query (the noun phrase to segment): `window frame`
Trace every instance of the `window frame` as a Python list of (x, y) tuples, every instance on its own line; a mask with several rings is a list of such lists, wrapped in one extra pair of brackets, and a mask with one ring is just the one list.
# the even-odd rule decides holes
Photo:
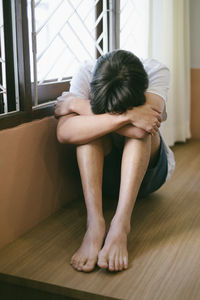
[(9, 1), (3, 0), (3, 15), (8, 17), (6, 19), (4, 16), (4, 36), (6, 36), (6, 38), (4, 38), (5, 50), (5, 58), (6, 62), (7, 62), (5, 66), (6, 70), (6, 86), (8, 100), (9, 99), (11, 100), (7, 102), (8, 107), (8, 111), (16, 110), (16, 103), (15, 98), (16, 100), (15, 89), (15, 82), (14, 65), (13, 44), (12, 20), (11, 11), (11, 2)]
[[(28, 23), (27, 0), (15, 0), (16, 26), (16, 33), (18, 74), (19, 96), (19, 111), (12, 111), (16, 110), (16, 106), (14, 69), (13, 46), (13, 40), (11, 35), (12, 29), (11, 6), (11, 0), (3, 0), (4, 10), (4, 16), (5, 36), (4, 39), (7, 40), (7, 36), (11, 37), (5, 46), (6, 47), (5, 51), (7, 54), (6, 65), (6, 69), (10, 71), (5, 73), (10, 75), (8, 80), (7, 78), (7, 91), (8, 103), (10, 103), (9, 112), (5, 114), (0, 114), (0, 130), (10, 128), (28, 122), (45, 117), (54, 115), (54, 106), (55, 100), (65, 89), (65, 91), (69, 90), (70, 82), (71, 77), (61, 82), (49, 83), (47, 82), (41, 85), (38, 85), (38, 93), (40, 101), (38, 106), (33, 107), (33, 84), (30, 77), (30, 63), (29, 59), (30, 55), (29, 43), (27, 41), (29, 40), (28, 33)], [(115, 28), (110, 29), (110, 25), (115, 26), (116, 22), (115, 0), (107, 0), (108, 14), (108, 22), (109, 20), (108, 29), (108, 44), (110, 49), (110, 40)], [(96, 6), (96, 20), (101, 13), (103, 6), (103, 0), (100, 0)], [(102, 31), (103, 26), (103, 22), (101, 19), (96, 29), (96, 38), (97, 40)], [(96, 50), (97, 58), (101, 54)], [(51, 95), (51, 99), (49, 99), (49, 95)], [(10, 17), (6, 17), (8, 14)], [(109, 16), (110, 12), (111, 16)]]
[[(5, 129), (13, 127), (33, 120), (42, 118), (46, 116), (53, 115), (54, 109), (54, 103), (45, 103), (44, 105), (33, 108), (32, 105), (32, 98), (30, 73), (29, 50), (29, 44), (25, 41), (28, 41), (28, 28), (27, 5), (27, 0), (19, 0), (15, 1), (16, 17), (16, 30), (18, 70), (19, 98), (19, 111), (11, 111), (7, 113), (0, 115), (0, 129)], [(3, 5), (5, 33), (6, 38), (4, 37), (5, 42), (7, 40), (7, 36), (10, 36), (12, 31), (11, 4), (11, 0), (3, 0)], [(14, 69), (14, 60), (12, 59), (10, 64), (8, 63), (13, 55), (13, 46), (10, 41), (9, 43), (5, 44), (5, 51), (9, 59), (6, 59), (6, 67), (9, 72), (7, 70), (6, 74), (10, 73), (10, 68)], [(12, 103), (11, 110), (16, 110), (16, 104), (14, 105), (12, 104), (16, 102), (15, 94), (7, 93), (8, 100), (8, 104)], [(15, 86), (8, 85), (11, 80), (7, 80), (7, 91), (11, 90), (15, 91)], [(8, 14), (11, 18), (4, 18)], [(13, 85), (15, 81), (13, 76)], [(6, 24), (9, 22), (11, 24)]]

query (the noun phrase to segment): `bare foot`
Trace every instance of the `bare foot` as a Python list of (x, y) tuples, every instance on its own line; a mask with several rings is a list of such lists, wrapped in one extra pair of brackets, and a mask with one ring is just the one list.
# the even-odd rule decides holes
[(100, 221), (95, 220), (95, 222), (91, 222), (87, 230), (81, 245), (80, 247), (71, 258), (71, 264), (76, 270), (85, 272), (89, 272), (93, 270), (97, 262), (98, 254), (102, 246), (105, 235), (105, 224), (104, 220), (98, 220)]
[(128, 261), (127, 240), (127, 234), (130, 231), (119, 223), (120, 222), (112, 221), (110, 229), (106, 238), (104, 246), (100, 252), (99, 253), (98, 257), (98, 261), (97, 263), (100, 268), (107, 269), (111, 271), (121, 271), (128, 268)]

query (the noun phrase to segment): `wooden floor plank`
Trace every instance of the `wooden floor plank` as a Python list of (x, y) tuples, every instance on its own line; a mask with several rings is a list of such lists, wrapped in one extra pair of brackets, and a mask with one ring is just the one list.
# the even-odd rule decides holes
[[(176, 170), (171, 180), (164, 185), (161, 189), (147, 198), (137, 202), (134, 211), (132, 219), (132, 229), (129, 239), (129, 257), (130, 265), (128, 270), (115, 274), (96, 268), (94, 272), (86, 274), (73, 270), (69, 264), (70, 257), (78, 247), (84, 234), (85, 224), (85, 206), (79, 202), (72, 203), (8, 246), (0, 251), (0, 279), (16, 283), (62, 294), (70, 293), (70, 296), (76, 295), (77, 299), (109, 299), (108, 297), (115, 299), (154, 300), (193, 300), (200, 299), (200, 161), (200, 141), (190, 141), (185, 144), (179, 144), (174, 147), (177, 165)], [(111, 218), (116, 202), (107, 199), (105, 203), (105, 212), (107, 223)]]

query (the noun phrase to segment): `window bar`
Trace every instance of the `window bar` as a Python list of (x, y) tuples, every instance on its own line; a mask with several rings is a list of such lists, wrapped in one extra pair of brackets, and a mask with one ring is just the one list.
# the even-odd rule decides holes
[(8, 98), (7, 104), (8, 108), (8, 112), (15, 111), (16, 109), (16, 104), (15, 83), (15, 78), (14, 59), (13, 46), (12, 17), (11, 5), (11, 1), (5, 0), (3, 0), (3, 15), (6, 16), (6, 20), (4, 17), (4, 35), (5, 51), (6, 71), (6, 82), (7, 100)]
[[(99, 0), (97, 4), (96, 3), (96, 7), (95, 14), (96, 12), (95, 18), (97, 21), (99, 17), (102, 13), (103, 9), (103, 0)], [(98, 39), (101, 35), (103, 31), (103, 17), (99, 22), (97, 26), (96, 27), (96, 40), (98, 40)], [(99, 50), (97, 48), (96, 50), (96, 56), (97, 58), (102, 55), (101, 54)], [(99, 42), (99, 46), (100, 46), (102, 50), (103, 48), (103, 39)]]
[[(64, 1), (62, 0), (58, 5), (53, 11), (50, 15), (45, 21), (42, 25), (37, 31), (36, 34), (38, 35), (41, 31), (48, 23), (52, 17), (53, 17), (56, 12), (60, 7), (63, 3)], [(40, 2), (39, 3), (34, 5), (34, 11), (36, 7), (36, 5), (37, 7)], [(35, 18), (34, 19), (35, 21)]]
[(18, 74), (19, 86), (20, 106), (20, 110), (23, 111), (30, 112), (31, 114), (32, 108), (32, 101), (31, 88), (30, 69), (29, 50), (29, 46), (28, 39), (29, 41), (28, 28), (27, 3), (27, 0), (19, 0), (15, 2), (16, 18), (16, 28), (17, 42)]
[[(109, 49), (109, 45), (108, 43), (109, 39), (108, 35), (109, 29), (109, 19), (108, 21), (109, 15), (108, 16), (109, 8), (109, 0), (99, 0), (96, 4), (95, 16), (96, 24), (96, 48), (96, 56), (97, 58), (108, 51)], [(100, 46), (100, 50), (99, 48)]]
[[(49, 43), (42, 52), (38, 55), (37, 60), (37, 62), (39, 62), (43, 55), (44, 55), (51, 45), (55, 40), (60, 32), (61, 32), (66, 25), (67, 24), (69, 23), (69, 19), (73, 16), (74, 12), (68, 17), (68, 18), (59, 28), (56, 32), (53, 37)], [(79, 7), (81, 3), (81, 1), (78, 6)], [(39, 32), (39, 29), (38, 32), (36, 34), (40, 33)]]
[[(95, 43), (94, 37), (92, 36), (91, 32), (90, 32), (85, 24), (84, 19), (83, 20), (81, 16), (80, 16), (75, 8), (71, 2), (71, 1), (68, 0), (68, 2), (71, 7), (74, 11), (74, 15), (75, 13), (77, 17), (80, 21), (90, 37), (94, 40)], [(101, 54), (102, 56), (102, 52), (101, 47), (100, 48), (97, 42), (96, 45), (94, 46), (96, 46), (98, 50)], [(104, 17), (104, 11), (102, 11), (102, 12), (98, 18), (99, 18), (100, 19)], [(98, 23), (98, 19), (96, 21), (97, 25)], [(83, 43), (80, 40), (81, 44)]]
[(84, 42), (83, 44), (79, 36), (70, 23), (68, 25), (72, 32), (73, 32), (77, 39), (82, 45), (84, 49), (90, 58), (91, 59), (92, 59), (92, 55), (91, 54), (88, 50), (86, 46), (85, 47)]
[(18, 73), (18, 66), (17, 53), (17, 49), (16, 32), (16, 22), (15, 5), (15, 1), (11, 1), (11, 5), (12, 19), (12, 23), (13, 41), (13, 48), (14, 66), (15, 84), (15, 89), (16, 105), (16, 109), (18, 112), (20, 108), (19, 99), (19, 90)]
[(0, 114), (5, 113), (7, 110), (6, 92), (5, 89), (6, 85), (5, 74), (5, 58), (4, 43), (3, 24), (3, 14), (2, 1), (0, 0)]
[(103, 48), (102, 48), (104, 53), (105, 53), (109, 50), (108, 45), (109, 38), (108, 34), (109, 26), (108, 28), (109, 24), (108, 19), (109, 8), (109, 4), (108, 0), (103, 0)]
[(120, 47), (120, 1), (122, 0), (116, 0), (115, 9), (115, 24), (116, 40), (116, 46), (115, 44), (116, 49), (119, 49)]
[(120, 17), (120, 0), (109, 0), (109, 12), (110, 10), (109, 19), (109, 51), (120, 48), (119, 47), (119, 43), (120, 33), (119, 29), (120, 23), (119, 25)]
[(35, 8), (43, 1), (41, 0), (40, 0), (36, 2), (35, 7)]
[(33, 61), (33, 77), (34, 81), (33, 86), (33, 93), (34, 97), (33, 102), (34, 100), (34, 106), (37, 106), (38, 104), (38, 86), (37, 81), (38, 83), (37, 76), (37, 43), (36, 36), (37, 38), (36, 27), (35, 10), (35, 0), (31, 0), (31, 5), (32, 23), (32, 43)]

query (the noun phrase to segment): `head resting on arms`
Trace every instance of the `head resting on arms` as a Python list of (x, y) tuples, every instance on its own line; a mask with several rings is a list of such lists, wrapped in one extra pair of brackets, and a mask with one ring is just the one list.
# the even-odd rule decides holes
[(148, 86), (148, 76), (139, 58), (129, 51), (121, 50), (115, 50), (102, 56), (97, 60), (91, 83), (90, 83), (92, 99), (91, 102), (91, 106), (93, 113), (100, 114), (108, 112), (113, 113), (122, 113), (127, 110), (145, 103), (145, 97), (144, 93)]

